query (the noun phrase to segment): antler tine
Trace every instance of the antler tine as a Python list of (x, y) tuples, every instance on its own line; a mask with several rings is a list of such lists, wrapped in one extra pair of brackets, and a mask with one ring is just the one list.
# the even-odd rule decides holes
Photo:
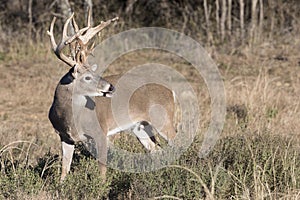
[(71, 14), (71, 15), (66, 21), (63, 27), (62, 41), (66, 41), (68, 38), (68, 33), (67, 35), (68, 27), (69, 25), (71, 20), (74, 16), (74, 13)]
[[(76, 33), (72, 36), (68, 38), (65, 42), (65, 44), (69, 44), (73, 42), (75, 39), (80, 38), (80, 35), (81, 37), (83, 33), (89, 29), (90, 29), (90, 27), (86, 27), (84, 28), (83, 28), (78, 31), (76, 31)], [(76, 25), (78, 28), (77, 24)]]
[(117, 17), (115, 18), (114, 18), (105, 22), (101, 21), (101, 22), (98, 26), (88, 29), (86, 33), (78, 38), (82, 41), (82, 42), (85, 46), (89, 41), (89, 40), (95, 36), (95, 35), (106, 27), (111, 24), (111, 22), (117, 21), (119, 18)]
[(90, 53), (91, 52), (93, 51), (95, 46), (95, 42), (94, 41), (89, 49)]
[[(52, 49), (58, 58), (64, 62), (68, 65), (72, 67), (73, 66), (76, 64), (76, 61), (73, 60), (68, 57), (62, 53), (62, 50), (65, 46), (65, 42), (67, 35), (68, 34), (64, 33), (66, 31), (64, 30), (63, 33), (63, 34), (61, 42), (57, 45), (57, 44), (54, 37), (53, 31), (56, 20), (56, 17), (54, 17), (51, 23), (50, 28), (50, 29), (51, 30), (47, 31), (48, 36), (49, 35), (52, 47)], [(65, 29), (67, 22), (66, 23), (64, 26), (64, 28)], [(69, 19), (71, 19), (72, 15), (71, 17)], [(69, 21), (71, 20), (67, 20)]]
[(105, 22), (101, 21), (101, 22), (98, 26), (91, 28), (93, 27), (87, 27), (89, 28), (85, 30), (87, 31), (82, 35), (81, 33), (77, 38), (80, 45), (81, 49), (77, 54), (76, 59), (78, 62), (85, 63), (87, 60), (87, 56), (91, 54), (92, 54), (94, 47), (94, 43), (89, 49), (88, 46), (88, 42), (98, 33), (110, 24), (115, 21), (119, 19), (118, 18), (119, 17), (114, 18)]
[(79, 28), (74, 17), (72, 18), (72, 22), (75, 32), (78, 32), (79, 30)]
[[(61, 60), (67, 64), (72, 67), (77, 64), (84, 66), (88, 66), (87, 60), (87, 56), (91, 54), (94, 48), (94, 44), (93, 43), (89, 49), (88, 42), (99, 32), (110, 24), (118, 19), (118, 17), (112, 19), (105, 22), (101, 22), (98, 26), (91, 28), (91, 11), (89, 10), (88, 22), (88, 26), (79, 30), (78, 26), (74, 18), (74, 13), (67, 19), (63, 27), (62, 38), (59, 44), (56, 43), (53, 32), (54, 27), (56, 19), (56, 17), (54, 17), (51, 23), (50, 28), (47, 32), (50, 38), (52, 48), (57, 57)], [(64, 49), (66, 45), (70, 45), (70, 49), (71, 53), (74, 49), (75, 54), (72, 58), (67, 56), (62, 53), (63, 47)], [(72, 25), (74, 29), (75, 34), (68, 36), (68, 27), (72, 19)], [(75, 40), (76, 44), (72, 44)]]
[(55, 52), (55, 50), (57, 47), (57, 46), (53, 33), (54, 25), (56, 21), (56, 17), (54, 17), (52, 21), (50, 26), (50, 30), (48, 31), (47, 32), (48, 36), (49, 35), (51, 44), (52, 46), (52, 48)]
[(95, 43), (94, 41), (88, 49), (87, 47), (87, 55), (90, 55), (94, 56)]
[[(62, 41), (64, 41), (64, 44), (67, 45), (71, 43), (77, 38), (82, 35), (85, 31), (86, 31), (91, 27), (86, 27), (79, 30), (78, 26), (74, 18), (74, 13), (72, 13), (72, 14), (67, 20), (64, 25), (63, 30), (63, 37)], [(74, 35), (69, 37), (67, 34), (68, 25), (69, 25), (71, 19), (73, 19), (73, 25), (75, 32), (75, 34)]]

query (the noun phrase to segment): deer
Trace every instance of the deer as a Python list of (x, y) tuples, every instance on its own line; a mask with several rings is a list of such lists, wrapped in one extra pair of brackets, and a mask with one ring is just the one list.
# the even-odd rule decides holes
[[(54, 26), (56, 21), (56, 17), (54, 17), (47, 32), (50, 39), (52, 49), (57, 58), (70, 67), (70, 70), (61, 78), (56, 87), (54, 95), (53, 102), (49, 111), (48, 117), (57, 134), (59, 135), (61, 142), (62, 155), (61, 182), (65, 179), (70, 170), (71, 164), (76, 143), (89, 140), (88, 135), (85, 131), (88, 129), (93, 129), (92, 123), (99, 123), (101, 129), (89, 130), (94, 132), (94, 140), (96, 148), (96, 152), (95, 156), (98, 161), (101, 175), (105, 178), (107, 164), (106, 162), (108, 137), (126, 130), (130, 130), (137, 138), (147, 151), (151, 152), (160, 149), (158, 142), (155, 140), (153, 132), (155, 128), (152, 123), (149, 114), (152, 105), (161, 105), (165, 109), (166, 114), (163, 126), (158, 133), (169, 142), (175, 137), (176, 133), (173, 123), (174, 114), (175, 100), (173, 91), (162, 85), (151, 83), (141, 86), (130, 96), (128, 114), (131, 121), (122, 123), (116, 123), (112, 110), (112, 100), (116, 91), (126, 89), (126, 85), (122, 87), (115, 87), (122, 76), (119, 74), (102, 77), (96, 72), (97, 64), (89, 65), (88, 58), (95, 47), (94, 42), (90, 45), (92, 37), (93, 38), (112, 23), (118, 20), (117, 17), (101, 23), (95, 27), (91, 26), (91, 14), (89, 13), (88, 19), (86, 27), (79, 29), (74, 17), (74, 12), (64, 23), (60, 42), (57, 44), (54, 36)], [(95, 113), (97, 122), (92, 121), (86, 116), (84, 116), (85, 111)], [(74, 115), (77, 110), (80, 116), (82, 125), (78, 125)], [(70, 34), (67, 27), (71, 25), (76, 33)], [(70, 56), (62, 51), (68, 47)], [(88, 127), (82, 129), (77, 127)]]

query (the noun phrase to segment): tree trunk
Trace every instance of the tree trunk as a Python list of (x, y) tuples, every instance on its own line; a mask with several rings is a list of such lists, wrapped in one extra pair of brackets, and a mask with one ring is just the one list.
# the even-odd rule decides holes
[(241, 36), (242, 44), (244, 44), (245, 37), (245, 33), (244, 20), (244, 0), (240, 0), (239, 2), (240, 6), (240, 22)]
[(259, 41), (262, 37), (263, 31), (264, 12), (263, 4), (263, 0), (259, 0), (259, 7), (260, 5), (259, 12), (259, 28), (258, 33), (259, 39), (258, 37)]
[(221, 40), (224, 41), (226, 32), (225, 31), (226, 15), (227, 9), (226, 0), (222, 0), (222, 6), (221, 21)]
[(68, 0), (58, 0), (58, 5), (61, 13), (64, 18), (65, 21), (68, 17), (70, 17), (72, 13), (72, 9), (71, 8)]
[(32, 13), (32, 0), (29, 0), (28, 5), (28, 22), (29, 20), (28, 27), (28, 36), (30, 43), (32, 40), (31, 41), (32, 37), (33, 24)]
[(206, 31), (208, 42), (210, 45), (213, 39), (212, 33), (210, 29), (211, 26), (209, 17), (210, 13), (208, 9), (207, 2), (207, 0), (204, 0), (203, 4), (204, 8), (205, 17), (206, 25)]
[[(67, 18), (69, 18), (72, 14), (73, 13), (68, 0), (58, 0), (58, 5), (61, 13), (63, 17), (63, 22), (65, 22)], [(70, 23), (68, 27), (68, 33), (72, 35), (75, 34), (75, 31), (71, 23)], [(75, 58), (75, 50), (72, 48), (70, 48), (70, 52), (72, 57)]]
[(270, 9), (268, 9), (269, 15), (270, 21), (271, 19), (270, 26), (269, 35), (269, 39), (272, 39), (273, 38), (273, 34), (275, 25), (275, 4), (273, 0), (269, 0), (268, 2)]
[(228, 0), (228, 9), (227, 20), (228, 34), (231, 35), (232, 31), (232, 17), (231, 19), (232, 13), (232, 0)]
[(250, 39), (251, 42), (249, 43), (252, 44), (256, 41), (256, 33), (255, 33), (257, 29), (257, 6), (258, 0), (252, 0), (251, 13), (251, 22)]
[(219, 11), (220, 9), (219, 0), (216, 0), (215, 5), (216, 3), (216, 22), (217, 28), (216, 26), (218, 36), (220, 36), (220, 22)]

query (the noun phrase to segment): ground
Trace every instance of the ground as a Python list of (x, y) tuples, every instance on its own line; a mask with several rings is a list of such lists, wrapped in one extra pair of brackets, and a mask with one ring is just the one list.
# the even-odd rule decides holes
[[(148, 62), (155, 62), (171, 66), (185, 76), (190, 82), (197, 94), (201, 116), (199, 135), (189, 151), (174, 166), (152, 174), (138, 175), (125, 174), (111, 170), (109, 177), (109, 188), (114, 188), (115, 192), (104, 187), (102, 194), (112, 197), (137, 199), (156, 196), (166, 199), (176, 197), (185, 199), (190, 198), (202, 198), (216, 195), (215, 198), (229, 198), (228, 193), (237, 198), (258, 198), (268, 194), (270, 199), (282, 198), (287, 199), (299, 198), (300, 186), (299, 158), (300, 142), (300, 107), (299, 103), (300, 85), (300, 43), (299, 39), (295, 41), (273, 42), (264, 42), (251, 48), (246, 46), (238, 49), (221, 48), (217, 50), (206, 46), (208, 52), (217, 64), (223, 79), (226, 93), (227, 113), (223, 131), (220, 138), (220, 142), (207, 160), (202, 161), (195, 157), (195, 152), (200, 148), (202, 135), (208, 126), (210, 118), (210, 97), (203, 80), (190, 64), (178, 57), (165, 52), (150, 50), (130, 53), (115, 61), (105, 74), (111, 74), (122, 73), (134, 66)], [(60, 153), (60, 141), (47, 117), (57, 82), (68, 71), (68, 67), (58, 60), (50, 50), (49, 45), (39, 45), (20, 47), (1, 57), (0, 66), (0, 153), (3, 191), (0, 196), (6, 198), (16, 198), (9, 191), (10, 184), (7, 173), (11, 170), (18, 174), (18, 167), (35, 168), (33, 176), (41, 176), (34, 182), (35, 186), (27, 190), (23, 183), (18, 183), (14, 185), (23, 198), (35, 198), (44, 197), (49, 199), (54, 198), (79, 198), (79, 193), (68, 197), (57, 185), (51, 186), (48, 176), (58, 180), (60, 162), (55, 155)], [(222, 159), (221, 153), (229, 149), (242, 152), (253, 162), (248, 161), (254, 166), (251, 172), (236, 169), (232, 171), (236, 163), (229, 159), (238, 160), (242, 158), (243, 154), (238, 158), (228, 154)], [(78, 180), (96, 181), (86, 177), (81, 177), (77, 174), (81, 172), (78, 166), (87, 168), (83, 159), (81, 164), (77, 164), (70, 176), (76, 177), (65, 184), (65, 190)], [(54, 169), (52, 173), (43, 174), (44, 170), (38, 170), (38, 166), (43, 166), (40, 161), (47, 160), (48, 156), (55, 161), (48, 167)], [(204, 174), (196, 164), (205, 162), (211, 173)], [(220, 179), (226, 179), (221, 185), (214, 185), (214, 174)], [(282, 173), (290, 177), (285, 179), (286, 184), (279, 185), (282, 177), (277, 173)], [(159, 188), (159, 182), (166, 189), (148, 189), (148, 193), (144, 194), (146, 187)], [(171, 176), (173, 189), (168, 187), (165, 181)], [(275, 164), (274, 158), (284, 161), (290, 164)], [(192, 182), (186, 181), (192, 178), (200, 187), (195, 189)], [(266, 165), (261, 166), (260, 161), (270, 162), (270, 170)], [(92, 191), (92, 198), (96, 198), (98, 194)], [(236, 182), (237, 186), (229, 185), (230, 181)], [(239, 170), (240, 176), (233, 174)], [(284, 155), (284, 146), (288, 155)], [(269, 182), (269, 173), (273, 181)], [(245, 153), (248, 148), (251, 154)], [(37, 185), (37, 181), (45, 184)], [(244, 181), (249, 174), (249, 180)], [(197, 175), (196, 178), (189, 170)], [(281, 171), (275, 171), (287, 167)], [(136, 146), (141, 145), (136, 142)]]

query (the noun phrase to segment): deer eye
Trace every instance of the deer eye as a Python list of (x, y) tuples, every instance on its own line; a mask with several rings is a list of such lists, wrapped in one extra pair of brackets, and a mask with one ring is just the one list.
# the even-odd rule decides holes
[(84, 79), (88, 81), (92, 79), (91, 78), (90, 76), (86, 76), (88, 77), (84, 77), (86, 78)]

